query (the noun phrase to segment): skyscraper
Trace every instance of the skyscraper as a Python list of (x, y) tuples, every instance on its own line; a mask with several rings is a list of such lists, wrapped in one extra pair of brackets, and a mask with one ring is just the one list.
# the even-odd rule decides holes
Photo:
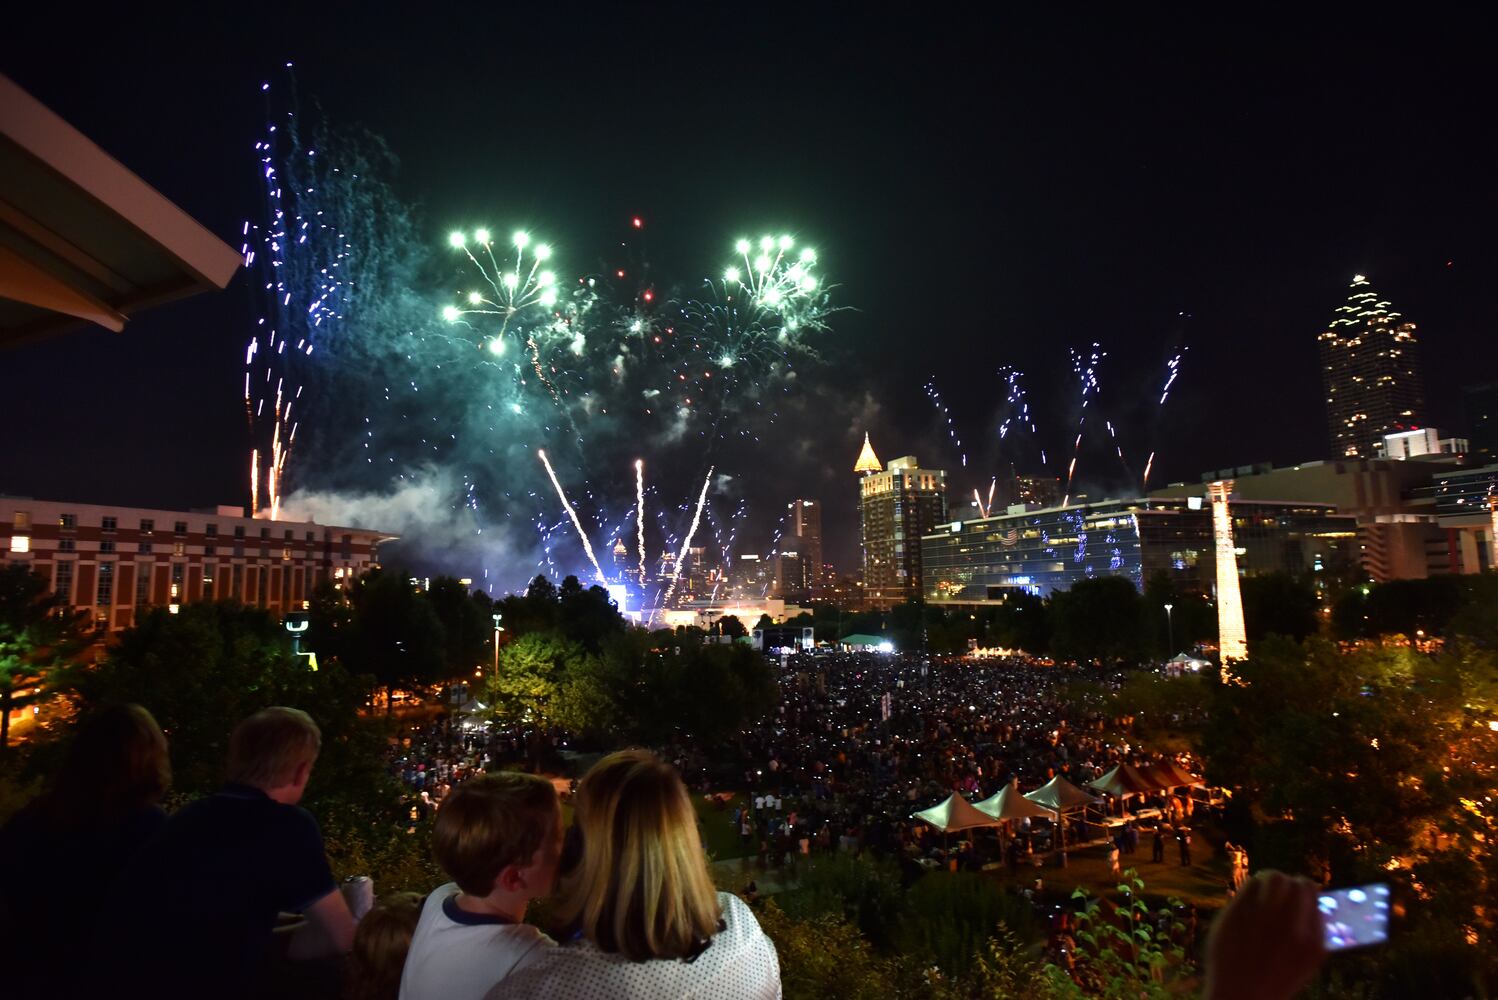
[(872, 606), (889, 607), (921, 596), (921, 537), (948, 519), (945, 471), (921, 469), (915, 456), (906, 456), (890, 461), (882, 472), (866, 435), (865, 445), (854, 470), (860, 474), (860, 506), (865, 600)]
[(1372, 291), (1365, 275), (1355, 275), (1348, 300), (1336, 310), (1329, 328), (1319, 338), (1333, 457), (1374, 457), (1384, 435), (1421, 426), (1424, 419), (1423, 389), (1416, 355), (1415, 324), (1405, 321)]
[(816, 599), (821, 597), (824, 585), (821, 514), (821, 508), (815, 501), (799, 499), (788, 504), (786, 528), (782, 535), (782, 549), (796, 551), (799, 556), (801, 576), (800, 589), (807, 598)]

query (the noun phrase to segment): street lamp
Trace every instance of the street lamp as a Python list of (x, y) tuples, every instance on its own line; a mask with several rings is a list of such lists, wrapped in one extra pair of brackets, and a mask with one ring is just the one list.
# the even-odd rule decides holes
[(1172, 617), (1173, 603), (1165, 603), (1163, 606), (1167, 616), (1168, 644), (1168, 649), (1173, 649), (1173, 624)]

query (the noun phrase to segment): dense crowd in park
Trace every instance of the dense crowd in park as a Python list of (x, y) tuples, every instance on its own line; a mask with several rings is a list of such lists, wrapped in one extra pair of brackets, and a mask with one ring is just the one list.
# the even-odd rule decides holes
[[(751, 809), (737, 818), (738, 825), (773, 855), (793, 853), (804, 839), (817, 847), (943, 860), (947, 845), (937, 831), (910, 816), (956, 792), (971, 800), (982, 799), (1012, 784), (1028, 792), (1059, 776), (1083, 787), (1119, 764), (1147, 765), (1163, 756), (1112, 738), (1107, 705), (1079, 700), (1073, 682), (1080, 674), (1019, 657), (996, 660), (941, 660), (870, 653), (791, 656), (782, 665), (782, 699), (773, 717), (744, 735), (736, 748), (743, 786), (751, 791)], [(1013, 845), (1022, 849), (1027, 864), (1038, 843), (1039, 825), (1022, 822), (994, 837), (964, 841), (962, 863), (977, 867), (987, 849), (1007, 855)], [(1194, 807), (1190, 798), (1160, 795), (1134, 798), (1132, 806), (1158, 809), (1184, 829)], [(710, 786), (710, 761), (699, 749), (669, 748), (687, 774)], [(1122, 683), (1122, 670), (1092, 670), (1080, 675), (1104, 690)], [(1101, 828), (1077, 823), (1066, 831), (1071, 839), (1093, 839)], [(1121, 799), (1100, 804), (1100, 810), (1122, 811)], [(1183, 756), (1176, 761), (1190, 770), (1196, 762)]]
[[(1206, 834), (1253, 829), (1209, 822), (1189, 795), (1157, 794), (1103, 802), (1058, 840), (1046, 820), (948, 838), (913, 816), (954, 794), (973, 802), (1010, 786), (1025, 792), (1058, 777), (1083, 788), (1118, 765), (1165, 764), (1148, 734), (1163, 721), (1190, 731), (1205, 760), (1178, 753), (1167, 762), (1194, 775), (1206, 768), (1258, 803), (1292, 792), (1285, 814), (1322, 839), (1291, 845), (1342, 870), (1319, 881), (1348, 885), (1344, 829), (1323, 819), (1403, 786), (1367, 780), (1350, 789), (1281, 781), (1299, 772), (1306, 721), (1338, 729), (1318, 749), (1341, 772), (1405, 774), (1420, 760), (1480, 759), (1489, 726), (1472, 723), (1467, 663), (1481, 665), (1482, 631), (1447, 660), (1270, 642), (1256, 649), (1250, 685), (1188, 684), (1187, 716), (1150, 707), (1151, 726), (1134, 724), (1138, 668), (1061, 666), (1025, 657), (986, 660), (851, 653), (765, 657), (692, 637), (576, 628), (563, 592), (508, 599), (506, 621), (537, 620), (499, 653), (499, 665), (577, 709), (579, 693), (609, 694), (615, 729), (564, 730), (539, 696), (515, 697), (515, 712), (386, 714), (367, 682), (331, 657), (315, 675), (279, 652), (284, 630), (261, 613), (219, 603), (155, 616), (122, 638), (104, 664), (66, 677), (79, 710), (54, 742), (29, 748), (1, 790), (12, 796), (0, 842), (0, 942), (8, 949), (6, 995), (301, 996), (778, 996), (790, 947), (803, 972), (809, 951), (775, 898), (715, 891), (706, 843), (738, 838), (740, 854), (812, 873), (851, 857), (898, 870), (902, 892), (940, 884), (997, 884), (974, 869), (1063, 861), (1062, 845), (1114, 858), (1113, 870), (1201, 861)], [(1203, 968), (1208, 995), (1288, 996), (1320, 963), (1312, 884), (1262, 872), (1250, 878), (1245, 848), (1224, 844), (1235, 895), (1210, 925)], [(664, 725), (703, 692), (756, 691), (762, 674), (772, 696), (708, 735), (692, 724)], [(1353, 817), (1364, 844), (1394, 816), (1442, 816), (1437, 800)], [(612, 690), (666, 691), (676, 684), (689, 691), (669, 705), (613, 697)], [(1052, 933), (1081, 943), (1081, 906)], [(397, 854), (375, 852), (371, 835), (387, 828)], [(808, 922), (806, 934), (833, 933), (833, 924)], [(860, 922), (841, 947), (859, 949)], [(1400, 696), (1419, 677), (1418, 703)], [(690, 686), (706, 674), (723, 688)], [(1488, 779), (1477, 767), (1461, 787)]]

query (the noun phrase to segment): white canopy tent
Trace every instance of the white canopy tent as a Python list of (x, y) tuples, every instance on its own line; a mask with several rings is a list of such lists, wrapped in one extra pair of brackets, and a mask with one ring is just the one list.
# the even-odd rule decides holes
[(913, 813), (913, 817), (929, 824), (944, 833), (948, 833), (984, 827), (994, 827), (999, 825), (999, 820), (977, 809), (959, 794), (955, 791), (945, 800), (936, 806)]
[(1037, 804), (1018, 792), (1017, 782), (1012, 782), (988, 798), (973, 804), (973, 808), (997, 820), (1004, 821), (1028, 818), (1041, 818), (1055, 821), (1057, 812)]
[(1100, 803), (1100, 799), (1082, 790), (1062, 776), (1057, 775), (1043, 786), (1025, 794), (1024, 798), (1056, 813), (1066, 813)]

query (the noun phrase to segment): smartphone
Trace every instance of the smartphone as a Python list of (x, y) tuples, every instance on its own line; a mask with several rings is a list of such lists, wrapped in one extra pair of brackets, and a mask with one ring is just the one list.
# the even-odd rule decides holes
[(1383, 883), (1372, 884), (1328, 891), (1319, 895), (1318, 903), (1323, 925), (1325, 946), (1330, 952), (1384, 943), (1387, 939), (1390, 908), (1390, 890), (1388, 885)]

